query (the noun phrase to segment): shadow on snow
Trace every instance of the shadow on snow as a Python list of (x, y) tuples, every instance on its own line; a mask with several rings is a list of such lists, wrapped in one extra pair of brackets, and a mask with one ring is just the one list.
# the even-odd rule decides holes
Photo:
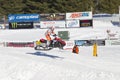
[(29, 54), (39, 56), (43, 56), (55, 59), (58, 58), (63, 59), (63, 57), (55, 56), (56, 55), (51, 55), (46, 53), (40, 52), (37, 52), (33, 53), (26, 53)]

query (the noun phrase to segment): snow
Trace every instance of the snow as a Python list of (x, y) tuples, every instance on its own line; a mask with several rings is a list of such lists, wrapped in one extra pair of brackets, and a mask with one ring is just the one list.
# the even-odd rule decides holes
[[(96, 57), (92, 55), (93, 53), (93, 46), (81, 46), (79, 47), (80, 51), (79, 54), (73, 54), (71, 50), (62, 50), (56, 49), (58, 48), (48, 51), (44, 51), (34, 50), (33, 48), (27, 47), (20, 47), (22, 48), (14, 47), (5, 47), (1, 46), (0, 49), (0, 80), (120, 80), (120, 46), (118, 45), (116, 46), (97, 46), (97, 50), (98, 56)], [(105, 30), (110, 29), (112, 33), (116, 33), (116, 34), (120, 32), (120, 28), (115, 26), (113, 26), (109, 23), (101, 22), (95, 22), (94, 27), (92, 28), (83, 28), (77, 29), (79, 28), (71, 29), (56, 29), (56, 31), (67, 30), (70, 32), (70, 40), (81, 39), (95, 39), (96, 37), (99, 39), (103, 38), (102, 39), (106, 38), (107, 34)], [(46, 29), (32, 29), (28, 30), (0, 30), (0, 42), (15, 41), (21, 41), (25, 42), (29, 41), (33, 41), (37, 40), (41, 38), (45, 38), (43, 33), (44, 33)], [(103, 26), (100, 25), (102, 24)]]

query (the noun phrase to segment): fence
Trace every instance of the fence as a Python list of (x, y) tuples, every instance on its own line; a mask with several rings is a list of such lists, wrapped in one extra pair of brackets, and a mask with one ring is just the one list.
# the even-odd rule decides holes
[(0, 46), (9, 47), (34, 47), (34, 42), (2, 42), (1, 41)]

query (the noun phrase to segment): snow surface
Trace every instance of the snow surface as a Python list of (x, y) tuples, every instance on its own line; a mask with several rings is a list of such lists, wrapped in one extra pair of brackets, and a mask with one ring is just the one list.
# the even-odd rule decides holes
[[(97, 46), (98, 53), (97, 57), (92, 56), (93, 52), (93, 48), (92, 46), (86, 47), (88, 46), (83, 46), (79, 47), (80, 51), (79, 54), (73, 54), (71, 50), (62, 50), (56, 49), (58, 48), (48, 51), (43, 51), (35, 50), (32, 48), (27, 47), (23, 48), (7, 47), (2, 47), (1, 45), (0, 50), (0, 80), (120, 80), (120, 46)], [(65, 30), (69, 30), (70, 32), (70, 40), (79, 39), (93, 39), (97, 37), (98, 38), (106, 38), (106, 30), (109, 29), (114, 33), (118, 33), (120, 32), (120, 28), (112, 25), (108, 23), (108, 24), (100, 22), (94, 22), (97, 23), (93, 28), (83, 28), (77, 29), (79, 28), (71, 29), (63, 29)], [(44, 33), (46, 29), (31, 29), (29, 30), (0, 30), (0, 42), (15, 41), (21, 41), (25, 42), (30, 41), (34, 41), (44, 37)], [(64, 30), (62, 29), (56, 29), (56, 32), (60, 30)]]

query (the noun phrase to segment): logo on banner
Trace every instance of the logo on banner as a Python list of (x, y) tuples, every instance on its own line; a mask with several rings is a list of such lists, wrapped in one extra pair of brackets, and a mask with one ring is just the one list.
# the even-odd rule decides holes
[(70, 27), (78, 24), (78, 21), (76, 19), (75, 21), (71, 21), (68, 25), (69, 27), (70, 25)]
[(89, 13), (72, 13), (70, 17), (71, 18), (80, 18), (82, 15), (82, 17), (85, 16), (89, 16)]
[(17, 23), (15, 22), (10, 24), (12, 25), (12, 28), (17, 28)]
[(15, 14), (11, 15), (8, 15), (9, 21), (10, 22), (22, 22), (27, 21), (28, 22), (39, 21), (40, 19), (39, 14)]
[(52, 25), (56, 23), (53, 21), (46, 21), (48, 22), (43, 22), (44, 25), (48, 25), (52, 24)]
[(14, 20), (15, 18), (15, 16), (11, 16), (10, 15), (9, 20)]

